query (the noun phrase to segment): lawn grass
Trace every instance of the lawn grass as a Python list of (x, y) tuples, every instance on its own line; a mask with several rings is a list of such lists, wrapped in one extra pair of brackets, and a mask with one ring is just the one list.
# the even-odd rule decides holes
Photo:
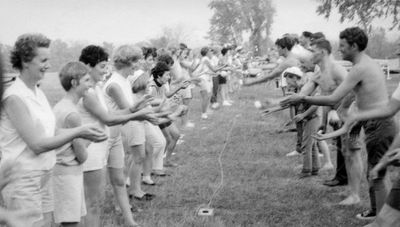
[[(285, 227), (294, 226), (298, 227), (361, 226), (368, 223), (357, 220), (354, 216), (368, 207), (367, 185), (365, 178), (362, 183), (362, 202), (358, 205), (346, 207), (335, 205), (345, 197), (345, 187), (329, 188), (322, 186), (321, 182), (332, 177), (332, 172), (322, 172), (319, 176), (300, 180), (296, 176), (299, 171), (298, 167), (301, 163), (301, 157), (288, 158), (284, 155), (295, 148), (296, 133), (275, 133), (288, 118), (287, 112), (277, 113), (263, 119), (253, 105), (254, 101), (268, 97), (279, 97), (280, 91), (272, 83), (243, 89), (234, 95), (235, 104), (231, 107), (224, 107), (213, 113), (208, 120), (200, 120), (200, 111), (199, 94), (196, 89), (189, 114), (196, 125), (194, 130), (183, 131), (185, 142), (177, 147), (177, 162), (181, 165), (177, 168), (169, 169), (171, 176), (164, 178), (154, 178), (162, 186), (144, 187), (146, 191), (157, 194), (157, 198), (150, 202), (134, 204), (144, 209), (135, 215), (135, 219), (144, 226), (166, 226), (171, 227), (202, 226), (219, 227), (254, 226), (258, 227), (273, 226)], [(224, 186), (211, 203), (216, 215), (209, 217), (201, 217), (196, 214), (197, 209), (207, 203), (220, 181), (218, 158), (225, 141), (227, 133), (232, 127), (232, 133), (222, 157), (224, 176)], [(107, 193), (102, 220), (104, 226), (123, 226), (122, 215), (115, 210), (111, 188), (109, 184), (106, 189)], [(41, 85), (52, 105), (60, 99), (63, 92), (56, 75), (50, 73)], [(392, 80), (387, 82), (391, 93), (397, 85), (400, 75), (394, 75)], [(331, 157), (337, 157), (334, 150)]]

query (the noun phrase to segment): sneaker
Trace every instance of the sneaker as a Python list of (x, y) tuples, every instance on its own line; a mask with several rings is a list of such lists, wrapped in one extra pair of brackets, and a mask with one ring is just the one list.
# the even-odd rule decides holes
[(334, 168), (333, 164), (331, 163), (326, 163), (321, 169), (321, 171), (333, 170)]
[(187, 128), (194, 128), (195, 126), (195, 124), (191, 122), (187, 122), (185, 126)]
[(295, 150), (291, 152), (287, 154), (286, 153), (286, 157), (289, 157), (301, 155), (301, 153), (300, 153), (296, 150)]
[(367, 210), (363, 212), (356, 215), (356, 218), (362, 220), (368, 220), (370, 221), (375, 219), (376, 215), (376, 213), (371, 210)]
[[(184, 143), (184, 140), (180, 139), (179, 138), (176, 144), (176, 145), (180, 145), (180, 144)], [(172, 154), (174, 154), (173, 152)]]
[(220, 104), (216, 102), (217, 103), (213, 103), (211, 106), (212, 109), (217, 109), (220, 105)]
[(229, 101), (224, 101), (222, 105), (225, 106), (232, 106), (232, 103), (228, 102)]
[(208, 117), (207, 113), (202, 113), (201, 115), (201, 119), (208, 119)]

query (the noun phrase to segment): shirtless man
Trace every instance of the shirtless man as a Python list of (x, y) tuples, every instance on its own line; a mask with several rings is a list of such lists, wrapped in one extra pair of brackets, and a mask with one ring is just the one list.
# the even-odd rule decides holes
[[(332, 49), (329, 41), (324, 39), (320, 39), (313, 42), (310, 47), (312, 54), (312, 64), (316, 64), (318, 66), (316, 72), (309, 81), (305, 84), (300, 92), (301, 95), (310, 95), (319, 87), (321, 91), (321, 95), (330, 95), (342, 82), (347, 74), (347, 72), (345, 68), (335, 62), (331, 54)], [(331, 180), (325, 181), (323, 185), (330, 186), (338, 186), (347, 184), (347, 176), (344, 158), (342, 154), (342, 142), (340, 137), (336, 140), (337, 152), (337, 167), (335, 177)], [(328, 107), (324, 107), (322, 122), (320, 129), (324, 132), (328, 123), (333, 126), (335, 130), (339, 127), (339, 118), (332, 119), (328, 122), (328, 113), (336, 113), (335, 108)]]
[[(346, 29), (340, 33), (339, 49), (342, 54), (344, 60), (350, 60), (354, 65), (348, 75), (344, 80), (332, 94), (327, 96), (315, 96), (293, 95), (280, 103), (284, 106), (301, 102), (304, 102), (316, 105), (331, 106), (336, 104), (346, 96), (349, 92), (354, 91), (356, 98), (355, 107), (362, 111), (384, 107), (388, 101), (388, 94), (385, 81), (385, 77), (378, 64), (366, 54), (364, 52), (368, 42), (368, 38), (364, 31), (357, 27), (354, 27)], [(355, 140), (360, 132), (361, 128), (364, 128), (366, 146), (368, 157), (368, 170), (372, 169), (379, 161), (384, 154), (388, 149), (396, 134), (396, 125), (392, 118), (386, 118), (384, 119), (361, 122), (352, 128), (350, 132), (346, 137), (347, 143)], [(369, 192), (371, 204), (371, 209), (356, 216), (362, 219), (370, 219), (375, 217), (376, 213), (382, 206), (387, 193), (386, 187), (384, 183), (385, 175), (386, 175), (384, 170), (380, 172), (375, 180), (369, 182), (370, 187)], [(360, 154), (360, 147), (351, 149), (347, 149), (345, 153), (349, 181), (356, 185), (360, 184), (362, 172), (362, 162)], [(346, 204), (354, 204), (360, 201), (358, 194), (352, 193), (346, 200)]]
[(255, 79), (251, 80), (245, 80), (243, 85), (245, 86), (249, 86), (257, 84), (266, 82), (275, 78), (281, 76), (282, 72), (286, 70), (286, 69), (295, 66), (299, 68), (300, 64), (299, 60), (295, 57), (291, 51), (295, 43), (294, 42), (292, 38), (288, 37), (282, 37), (284, 38), (277, 39), (275, 43), (277, 47), (279, 55), (284, 57), (285, 59), (270, 73)]

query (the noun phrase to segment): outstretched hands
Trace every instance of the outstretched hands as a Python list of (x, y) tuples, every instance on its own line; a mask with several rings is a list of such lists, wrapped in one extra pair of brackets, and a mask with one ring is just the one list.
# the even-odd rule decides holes
[(301, 103), (305, 96), (303, 95), (298, 94), (294, 94), (282, 100), (280, 103), (281, 106), (284, 107), (291, 105), (295, 105), (296, 104)]
[(355, 110), (349, 110), (347, 114), (344, 117), (343, 115), (344, 121), (344, 123), (341, 128), (335, 131), (328, 133), (324, 134), (320, 133), (317, 133), (311, 136), (318, 141), (325, 140), (337, 137), (345, 134), (349, 131), (350, 131), (353, 126), (357, 123), (356, 113)]

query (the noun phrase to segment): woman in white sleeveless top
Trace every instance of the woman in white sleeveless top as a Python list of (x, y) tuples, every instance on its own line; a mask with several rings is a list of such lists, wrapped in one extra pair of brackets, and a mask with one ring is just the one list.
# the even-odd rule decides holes
[(56, 161), (54, 149), (59, 147), (79, 137), (101, 142), (107, 138), (103, 132), (93, 126), (85, 126), (57, 131), (55, 125), (55, 118), (51, 108), (44, 94), (37, 86), (38, 82), (43, 78), (45, 73), (49, 67), (50, 52), (49, 48), (50, 40), (41, 34), (26, 34), (19, 37), (11, 54), (11, 62), (14, 68), (21, 72), (14, 83), (6, 90), (2, 102), (5, 110), (1, 113), (0, 136), (0, 149), (2, 153), (1, 165), (7, 162), (11, 162), (15, 165), (20, 165), (21, 176), (5, 187), (2, 192), (6, 208), (14, 209), (37, 210), (38, 214), (26, 220), (35, 226), (50, 226), (54, 207), (52, 195), (52, 169)]
[[(107, 166), (109, 171), (110, 181), (113, 187), (117, 202), (121, 210), (126, 223), (130, 226), (137, 225), (132, 216), (132, 215), (126, 190), (123, 170), (124, 168), (124, 152), (121, 138), (120, 125), (128, 121), (133, 120), (147, 119), (149, 111), (143, 110), (137, 111), (136, 105), (122, 110), (117, 110), (109, 111), (106, 102), (103, 86), (104, 77), (107, 72), (108, 55), (102, 47), (91, 45), (83, 49), (79, 60), (87, 65), (90, 69), (89, 73), (94, 83), (94, 87), (88, 92), (78, 104), (79, 110), (84, 122), (95, 123), (105, 128), (109, 131), (109, 140), (104, 144), (88, 147), (88, 159), (84, 165), (85, 188), (87, 192), (86, 201), (88, 209), (86, 224), (90, 226), (97, 226), (100, 222), (100, 206), (104, 198), (105, 172), (105, 166)], [(106, 126), (112, 126), (110, 129)]]
[[(127, 77), (132, 74), (137, 67), (138, 62), (142, 57), (142, 51), (138, 48), (128, 45), (124, 45), (116, 49), (113, 58), (114, 67), (116, 71), (112, 75), (106, 83), (104, 87), (106, 94), (106, 102), (111, 111), (120, 111), (131, 107), (135, 104), (133, 99), (133, 95), (129, 81)], [(131, 183), (129, 194), (140, 200), (151, 200), (154, 196), (154, 195), (144, 192), (141, 187), (141, 170), (145, 154), (145, 149), (144, 145), (145, 139), (145, 133), (143, 123), (138, 121), (130, 121), (121, 127), (122, 137), (125, 151), (129, 155), (133, 155), (133, 161), (131, 162), (131, 166), (127, 166)]]

